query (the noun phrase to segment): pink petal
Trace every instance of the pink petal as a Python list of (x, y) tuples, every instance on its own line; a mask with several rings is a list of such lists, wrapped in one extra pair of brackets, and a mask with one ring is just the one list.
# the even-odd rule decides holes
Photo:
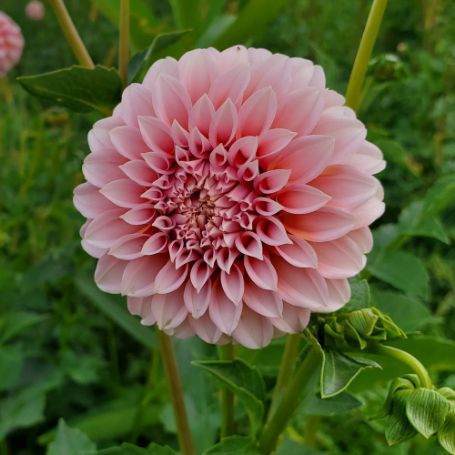
[(123, 156), (131, 160), (138, 159), (142, 156), (141, 155), (149, 150), (146, 144), (145, 144), (139, 131), (135, 128), (127, 126), (120, 126), (111, 130), (109, 134), (112, 142), (118, 152)]
[(148, 204), (142, 204), (134, 207), (126, 212), (119, 217), (126, 222), (131, 225), (137, 226), (141, 226), (149, 223), (155, 218), (156, 214), (155, 210)]
[(136, 233), (123, 237), (110, 248), (108, 254), (122, 260), (129, 260), (136, 259), (142, 256), (142, 252), (141, 251), (145, 241), (149, 236), (145, 234)]
[(131, 208), (144, 202), (140, 197), (144, 190), (144, 188), (131, 180), (126, 178), (112, 181), (106, 185), (100, 190), (101, 194), (118, 206), (120, 207)]
[(100, 289), (105, 292), (115, 294), (120, 293), (120, 286), (127, 262), (118, 259), (106, 254), (99, 259), (97, 265), (95, 272), (95, 282)]
[(309, 243), (304, 240), (291, 235), (292, 244), (288, 244), (277, 246), (275, 248), (277, 253), (290, 264), (299, 268), (317, 268), (317, 256), (314, 250)]
[(262, 260), (246, 256), (245, 255), (244, 262), (245, 270), (252, 281), (260, 288), (267, 290), (275, 291), (277, 287), (278, 278), (277, 273), (272, 263), (268, 257), (264, 256)]
[(278, 202), (286, 212), (296, 214), (305, 214), (313, 212), (324, 206), (332, 198), (320, 190), (319, 190), (311, 186), (302, 184), (297, 184), (293, 185), (289, 185), (276, 196)]
[(143, 245), (141, 253), (144, 255), (154, 255), (163, 252), (167, 247), (169, 240), (168, 235), (163, 232), (156, 232), (147, 239)]
[[(153, 317), (153, 321), (157, 324), (160, 329), (169, 331), (179, 326), (185, 319), (188, 313), (187, 309), (183, 303), (183, 299), (182, 292), (172, 292), (174, 293), (163, 295), (154, 295), (151, 300), (150, 311)], [(147, 325), (147, 318), (143, 318), (142, 324)]]
[(242, 299), (243, 294), (244, 290), (244, 281), (243, 276), (239, 268), (234, 264), (229, 273), (224, 272), (226, 271), (221, 271), (220, 276), (220, 280), (223, 290), (225, 294), (234, 304), (238, 304)]
[(158, 177), (156, 173), (142, 160), (132, 160), (120, 166), (120, 168), (125, 174), (125, 175), (138, 184), (144, 186), (150, 186)]
[(132, 297), (128, 297), (127, 300), (127, 305), (128, 309), (131, 314), (136, 315), (142, 316), (145, 314), (150, 303), (149, 299), (140, 298)]
[(197, 260), (193, 265), (191, 269), (190, 278), (191, 282), (198, 293), (206, 283), (213, 271), (213, 268), (209, 266), (204, 260)]
[(257, 213), (266, 217), (271, 216), (277, 213), (283, 209), (280, 204), (274, 200), (266, 197), (259, 197), (254, 200), (253, 205), (254, 209)]
[(363, 227), (358, 229), (357, 229), (348, 233), (347, 236), (355, 242), (359, 246), (363, 253), (368, 253), (372, 250), (373, 246), (373, 237), (371, 231), (368, 227)]
[(155, 278), (155, 292), (159, 294), (166, 294), (174, 291), (180, 287), (185, 280), (188, 274), (188, 265), (177, 269), (173, 262), (169, 260), (165, 265), (158, 273)]
[(269, 164), (273, 161), (284, 148), (287, 147), (297, 134), (289, 129), (279, 128), (275, 128), (263, 132), (259, 137), (259, 146), (257, 151), (257, 155), (261, 164), (267, 168)]
[(147, 297), (155, 294), (155, 277), (164, 266), (167, 260), (167, 255), (163, 254), (158, 254), (151, 256), (147, 256), (133, 260), (128, 262), (121, 283), (121, 293), (125, 295), (136, 297)]
[(209, 312), (210, 318), (217, 327), (224, 333), (230, 336), (235, 328), (236, 328), (242, 313), (242, 302), (235, 304), (228, 298), (219, 284), (215, 284), (212, 289), (212, 301), (209, 306)]
[(291, 214), (285, 215), (282, 219), (287, 231), (295, 235), (296, 237), (315, 242), (323, 242), (337, 239), (348, 233), (355, 225), (355, 220), (353, 216), (346, 212), (333, 208), (323, 208), (318, 211), (307, 215), (295, 215)]
[(236, 328), (232, 334), (233, 338), (240, 344), (245, 347), (252, 349), (258, 349), (269, 344), (273, 335), (273, 327), (268, 319), (247, 308), (244, 308), (241, 319), (240, 319)]
[(98, 188), (89, 183), (83, 183), (75, 188), (74, 193), (73, 202), (78, 211), (87, 218), (95, 218), (100, 213), (115, 208), (115, 205), (113, 204), (100, 193)]
[(258, 145), (258, 141), (257, 137), (250, 136), (246, 136), (239, 139), (231, 145), (229, 149), (228, 156), (228, 160), (230, 164), (234, 166), (239, 167), (255, 159)]
[(240, 252), (248, 256), (254, 257), (259, 259), (263, 259), (262, 246), (262, 242), (259, 236), (251, 231), (246, 231), (241, 234), (235, 239), (235, 245)]
[(214, 117), (215, 111), (214, 107), (208, 96), (204, 93), (193, 107), (190, 113), (189, 118), (189, 129), (190, 131), (196, 128), (204, 135), (209, 138), (209, 129)]
[(307, 136), (295, 139), (279, 154), (277, 158), (271, 165), (272, 168), (289, 169), (292, 171), (290, 178), (292, 182), (302, 183), (306, 183), (317, 177), (325, 168), (331, 159), (334, 149), (334, 139), (329, 136)]
[(155, 151), (156, 152), (149, 152), (142, 155), (145, 161), (149, 167), (157, 173), (161, 175), (166, 174), (170, 174), (174, 173), (173, 162), (171, 158), (167, 153)]
[(273, 124), (273, 128), (285, 128), (303, 135), (309, 134), (313, 129), (317, 123), (321, 115), (324, 105), (323, 92), (312, 87), (307, 87), (295, 91), (287, 95), (287, 100), (278, 111)]
[(282, 310), (282, 315), (279, 317), (270, 318), (270, 320), (274, 326), (279, 330), (285, 333), (297, 333), (303, 331), (309, 323), (311, 313), (308, 309), (301, 308), (285, 303)]
[(272, 216), (273, 217), (261, 217), (256, 224), (256, 231), (262, 243), (273, 246), (277, 246), (292, 243), (287, 234), (284, 226), (282, 222), (276, 218)]
[(218, 109), (213, 116), (213, 119), (209, 129), (209, 140), (212, 146), (215, 147), (221, 143), (225, 145), (229, 144), (234, 138), (238, 128), (238, 115), (235, 106), (231, 100), (227, 99)]
[(269, 129), (275, 117), (277, 106), (276, 96), (271, 87), (264, 87), (264, 88), (256, 92), (244, 102), (239, 112), (239, 127), (238, 134), (242, 136), (253, 135), (258, 135)]
[(176, 79), (170, 76), (160, 75), (157, 79), (152, 89), (153, 97), (153, 106), (158, 116), (170, 126), (171, 126), (174, 120), (184, 127), (186, 127), (188, 123), (188, 114), (191, 108), (191, 100), (188, 94), (180, 82)]
[(172, 154), (174, 149), (174, 143), (169, 126), (157, 118), (141, 116), (138, 120), (139, 122), (139, 126), (142, 137), (149, 149), (143, 151), (155, 151), (170, 154)]
[(287, 169), (274, 169), (263, 173), (257, 178), (256, 178), (254, 183), (256, 189), (264, 194), (272, 194), (277, 192), (284, 188), (288, 182), (291, 174), (291, 171)]
[(222, 333), (214, 323), (213, 323), (207, 311), (203, 316), (197, 319), (189, 318), (189, 322), (191, 326), (199, 338), (200, 337), (203, 341), (213, 344), (216, 343), (220, 340)]
[(281, 317), (283, 306), (283, 301), (277, 292), (271, 291), (256, 287), (254, 284), (248, 283), (245, 288), (244, 303), (255, 312), (265, 317), (270, 318)]
[(85, 159), (82, 167), (83, 173), (87, 181), (95, 186), (100, 188), (110, 182), (119, 179), (125, 176), (119, 167), (127, 160), (122, 157), (120, 162), (114, 155), (115, 161), (107, 160), (103, 157), (98, 156), (90, 153)]
[(192, 283), (188, 280), (185, 286), (184, 293), (184, 302), (187, 309), (193, 318), (197, 319), (203, 316), (206, 312), (211, 301), (211, 290), (212, 286), (211, 281), (206, 282), (199, 291), (193, 287)]
[(329, 294), (329, 299), (325, 308), (322, 308), (318, 311), (322, 313), (327, 313), (336, 311), (342, 307), (350, 300), (351, 294), (351, 289), (349, 283), (346, 279), (337, 279), (335, 280), (326, 280), (328, 288)]
[(152, 92), (147, 89), (144, 85), (133, 83), (128, 85), (124, 91), (122, 97), (121, 108), (121, 115), (126, 124), (131, 127), (138, 128), (138, 118), (141, 116), (151, 116), (155, 115), (154, 108), (152, 101)]
[(143, 85), (149, 89), (152, 89), (160, 75), (165, 75), (170, 76), (176, 79), (180, 78), (179, 77), (179, 67), (178, 63), (174, 58), (170, 57), (166, 57), (166, 58), (155, 61), (145, 76), (143, 81)]
[(313, 243), (312, 246), (318, 257), (318, 272), (325, 278), (336, 279), (352, 277), (359, 273), (364, 267), (366, 263), (366, 259), (360, 247), (351, 239), (347, 235), (336, 240), (327, 242)]
[(380, 149), (375, 145), (369, 142), (365, 141), (357, 150), (354, 156), (348, 161), (345, 163), (348, 164), (353, 163), (355, 159), (355, 167), (364, 172), (371, 175), (381, 172), (385, 168), (386, 164), (383, 159), (383, 155)]

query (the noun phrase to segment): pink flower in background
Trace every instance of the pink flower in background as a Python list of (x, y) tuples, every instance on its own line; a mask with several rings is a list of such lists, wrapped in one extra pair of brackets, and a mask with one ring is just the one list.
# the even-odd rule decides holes
[(369, 225), (384, 212), (382, 186), (372, 175), (385, 168), (380, 149), (365, 140), (366, 129), (340, 95), (326, 88), (323, 70), (308, 60), (270, 53), (266, 50), (236, 46), (219, 53), (216, 49), (199, 49), (187, 53), (178, 61), (168, 57), (153, 64), (142, 84), (131, 84), (111, 117), (98, 121), (88, 135), (91, 152), (82, 166), (87, 182), (75, 188), (74, 203), (87, 220), (81, 230), (83, 248), (99, 260), (94, 279), (103, 291), (127, 295), (129, 311), (141, 316), (143, 325), (156, 325), (167, 333), (184, 338), (195, 334), (210, 343), (222, 343), (232, 339), (249, 348), (265, 347), (274, 336), (301, 331), (307, 325), (311, 312), (332, 312), (343, 306), (350, 298), (348, 279), (365, 267), (365, 254), (373, 247)]
[(38, 0), (31, 0), (26, 6), (25, 11), (27, 16), (31, 19), (37, 21), (39, 21), (43, 19), (45, 15), (45, 8), (42, 2)]
[(0, 77), (6, 75), (17, 63), (21, 57), (24, 44), (24, 40), (19, 26), (7, 15), (0, 11)]

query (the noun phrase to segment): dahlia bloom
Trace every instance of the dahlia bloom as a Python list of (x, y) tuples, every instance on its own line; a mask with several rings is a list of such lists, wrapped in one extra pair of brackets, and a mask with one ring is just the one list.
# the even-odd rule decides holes
[(24, 40), (19, 26), (8, 16), (4, 13), (0, 11), (0, 77), (6, 75), (17, 63), (21, 57), (24, 44)]
[(39, 21), (43, 19), (45, 15), (45, 8), (42, 2), (38, 0), (31, 0), (26, 6), (25, 11), (27, 16), (32, 20)]
[(385, 167), (380, 149), (365, 140), (366, 130), (350, 108), (344, 106), (344, 97), (326, 88), (323, 70), (308, 60), (270, 53), (266, 50), (236, 46), (226, 50), (200, 49), (186, 53), (179, 61), (169, 57), (153, 64), (142, 83), (128, 86), (112, 116), (96, 122), (88, 137), (91, 152), (82, 166), (87, 181), (75, 189), (74, 204), (87, 219), (81, 230), (83, 248), (98, 260), (95, 279), (102, 291), (127, 295), (129, 312), (141, 316), (143, 325), (156, 325), (167, 333), (183, 338), (195, 335), (210, 343), (223, 343), (232, 340), (252, 349), (267, 345), (274, 336), (301, 331), (307, 325), (311, 312), (332, 312), (343, 306), (350, 298), (348, 279), (365, 267), (365, 254), (373, 247), (369, 225), (383, 213), (383, 189), (374, 175)]

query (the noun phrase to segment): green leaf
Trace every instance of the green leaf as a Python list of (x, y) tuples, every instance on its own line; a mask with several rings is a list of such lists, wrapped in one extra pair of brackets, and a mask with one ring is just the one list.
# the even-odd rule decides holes
[(253, 37), (258, 36), (265, 30), (267, 24), (277, 16), (280, 10), (289, 0), (249, 0), (247, 4), (240, 11), (236, 19), (232, 24), (214, 43), (214, 47), (221, 49), (240, 43), (244, 43)]
[(79, 430), (68, 427), (63, 419), (60, 419), (59, 422), (55, 440), (49, 445), (46, 455), (83, 455), (89, 452), (94, 452), (96, 449), (96, 445), (83, 433)]
[(432, 317), (429, 308), (425, 305), (416, 297), (410, 296), (394, 291), (384, 291), (376, 289), (372, 286), (372, 293), (375, 306), (389, 315), (396, 324), (406, 331), (413, 331), (419, 329), (429, 322), (430, 322)]
[(19, 379), (22, 370), (23, 362), (23, 355), (21, 350), (17, 347), (4, 347), (0, 349), (0, 391), (4, 391), (14, 387), (17, 383)]
[(450, 174), (439, 179), (425, 195), (423, 210), (426, 215), (436, 215), (442, 212), (446, 208), (454, 204), (455, 196), (455, 174)]
[(371, 299), (370, 293), (370, 289), (369, 285), (367, 281), (363, 279), (354, 278), (349, 280), (351, 289), (351, 297), (349, 301), (343, 309), (349, 311), (359, 310), (370, 307)]
[(406, 414), (409, 421), (418, 432), (426, 438), (428, 438), (437, 432), (442, 426), (446, 417), (450, 410), (451, 406), (449, 401), (437, 392), (433, 390), (424, 388), (418, 388), (409, 395), (406, 402)]
[(409, 422), (406, 413), (406, 404), (408, 396), (413, 392), (410, 390), (401, 390), (393, 393), (391, 408), (386, 421), (385, 435), (388, 445), (394, 445), (403, 442), (415, 436), (417, 432)]
[(379, 364), (372, 360), (358, 357), (354, 358), (343, 353), (334, 351), (323, 351), (323, 360), (320, 379), (321, 387), (321, 394), (322, 398), (329, 398), (337, 395), (344, 391), (361, 371), (370, 368), (381, 368)]
[(154, 346), (153, 335), (152, 331), (140, 325), (139, 320), (133, 316), (127, 311), (125, 302), (121, 298), (117, 298), (113, 296), (108, 296), (99, 290), (92, 282), (90, 278), (83, 276), (79, 276), (75, 278), (76, 286), (82, 294), (86, 296), (93, 305), (116, 323), (131, 336), (146, 347), (150, 349)]
[(43, 320), (47, 319), (47, 315), (44, 315), (31, 312), (20, 311), (18, 312), (12, 312), (8, 313), (0, 319), (0, 345), (6, 342), (18, 334), (32, 326), (43, 321)]
[(163, 446), (153, 443), (147, 448), (142, 448), (129, 443), (123, 443), (121, 446), (104, 449), (97, 452), (96, 451), (96, 455), (176, 455), (179, 454), (167, 446)]
[(18, 77), (18, 80), (25, 90), (36, 96), (66, 107), (73, 111), (83, 113), (95, 110), (105, 115), (110, 115), (113, 109), (121, 100), (122, 83), (117, 70), (98, 65), (92, 69), (79, 66), (75, 66), (37, 75)]
[(205, 451), (203, 455), (256, 455), (254, 440), (252, 438), (240, 436), (232, 436), (230, 437), (223, 438), (221, 442), (210, 448)]
[(392, 251), (381, 254), (375, 257), (373, 261), (367, 266), (368, 270), (372, 275), (406, 293), (424, 298), (428, 296), (429, 282), (429, 277), (424, 264), (419, 258), (409, 253), (401, 251)]
[(147, 71), (157, 59), (161, 57), (161, 53), (169, 46), (174, 43), (191, 30), (183, 30), (174, 32), (164, 33), (156, 36), (150, 46), (145, 50), (135, 55), (130, 61), (128, 71), (128, 78), (130, 82), (142, 82), (143, 79)]
[(451, 454), (455, 455), (455, 411), (453, 411), (447, 415), (446, 419), (442, 427), (439, 429), (437, 437), (439, 442), (444, 449)]
[(332, 416), (348, 412), (361, 406), (362, 402), (346, 392), (343, 392), (333, 397), (322, 399), (320, 396), (311, 394), (305, 398), (300, 406), (301, 413), (305, 415), (320, 416)]
[(262, 421), (264, 411), (265, 391), (265, 385), (263, 379), (257, 369), (240, 360), (237, 359), (232, 361), (211, 360), (203, 361), (194, 361), (192, 364), (207, 371), (229, 389), (235, 393), (244, 404), (247, 410), (252, 425), (253, 431), (257, 431)]

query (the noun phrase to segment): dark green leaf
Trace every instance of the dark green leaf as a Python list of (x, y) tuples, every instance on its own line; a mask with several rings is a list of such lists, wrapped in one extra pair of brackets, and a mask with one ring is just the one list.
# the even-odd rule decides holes
[(426, 194), (424, 200), (424, 206), (423, 208), (424, 212), (427, 216), (432, 215), (436, 215), (442, 212), (447, 207), (453, 204), (455, 199), (455, 174), (450, 174), (439, 179)]
[(379, 364), (369, 359), (361, 358), (354, 358), (343, 353), (334, 351), (323, 351), (323, 360), (321, 372), (321, 394), (322, 398), (330, 398), (344, 391), (354, 379), (358, 375), (365, 369), (370, 368), (381, 368)]
[(367, 267), (369, 272), (377, 278), (382, 280), (391, 285), (409, 294), (418, 296), (423, 298), (427, 297), (429, 285), (429, 279), (427, 271), (423, 262), (415, 256), (409, 253), (401, 251), (391, 251), (377, 256)]
[(7, 390), (13, 387), (17, 384), (22, 369), (23, 363), (23, 355), (21, 350), (17, 347), (4, 347), (0, 349), (0, 391)]
[(15, 335), (44, 320), (48, 317), (48, 316), (30, 312), (21, 311), (17, 312), (11, 312), (2, 317), (0, 321), (0, 343), (4, 343), (14, 337)]
[(203, 455), (255, 455), (254, 445), (254, 441), (252, 438), (240, 436), (232, 436), (225, 438), (219, 443), (205, 451)]
[(406, 413), (406, 404), (408, 396), (413, 392), (410, 390), (401, 390), (393, 394), (391, 408), (387, 417), (386, 424), (385, 435), (388, 445), (394, 445), (403, 442), (415, 436), (417, 432), (409, 422)]
[(446, 419), (443, 425), (438, 432), (438, 438), (439, 442), (444, 449), (451, 454), (455, 455), (455, 411), (453, 411), (447, 415)]
[(89, 112), (94, 110), (106, 115), (110, 115), (113, 109), (121, 100), (122, 83), (117, 70), (98, 65), (92, 69), (79, 66), (75, 66), (37, 75), (19, 77), (18, 80), (25, 90), (36, 96), (66, 107), (76, 112)]
[(276, 17), (281, 8), (289, 1), (287, 0), (275, 0), (271, 2), (270, 0), (249, 0), (247, 4), (240, 11), (236, 19), (232, 24), (214, 43), (214, 47), (221, 49), (234, 45), (238, 43), (243, 43), (255, 36), (259, 36), (264, 30), (267, 24)]
[(177, 453), (168, 446), (163, 446), (153, 443), (147, 448), (142, 448), (129, 443), (123, 443), (121, 446), (104, 449), (97, 452), (96, 451), (96, 455), (177, 455)]
[(203, 369), (211, 374), (224, 385), (235, 393), (244, 404), (248, 412), (254, 431), (258, 429), (263, 417), (264, 408), (263, 403), (265, 399), (265, 384), (260, 374), (255, 367), (253, 367), (241, 360), (226, 361), (216, 360), (208, 360), (206, 361), (198, 361), (192, 362), (194, 365)]
[(108, 296), (99, 290), (92, 282), (91, 278), (79, 276), (75, 278), (76, 285), (80, 292), (87, 297), (92, 304), (116, 323), (132, 337), (145, 346), (150, 349), (154, 346), (153, 337), (153, 332), (145, 327), (140, 325), (139, 320), (130, 314), (126, 308), (126, 303), (120, 298), (112, 296)]
[(361, 280), (357, 278), (352, 278), (354, 279), (349, 280), (351, 289), (351, 298), (343, 310), (349, 311), (360, 310), (369, 307), (371, 302), (370, 290), (368, 282), (365, 280)]
[(60, 419), (55, 439), (49, 446), (46, 455), (84, 455), (88, 452), (94, 452), (96, 449), (96, 445), (83, 433), (79, 430), (68, 427), (63, 419)]
[(396, 324), (406, 331), (411, 331), (419, 329), (429, 322), (431, 319), (431, 313), (427, 306), (422, 303), (417, 297), (409, 296), (393, 291), (386, 291), (378, 290), (372, 287), (374, 304), (381, 310), (388, 314)]
[(160, 53), (168, 46), (174, 43), (191, 30), (182, 30), (184, 31), (179, 31), (160, 34), (155, 37), (151, 45), (145, 50), (135, 55), (130, 61), (128, 71), (128, 78), (130, 82), (142, 82), (143, 79), (147, 71), (158, 58), (160, 58)]
[(433, 390), (424, 388), (419, 388), (411, 392), (406, 401), (406, 413), (409, 421), (417, 431), (425, 437), (428, 438), (437, 432), (442, 426), (451, 406), (449, 401), (437, 392)]
[(333, 397), (323, 399), (317, 395), (308, 395), (303, 401), (300, 407), (302, 413), (306, 415), (321, 416), (331, 416), (348, 412), (361, 406), (362, 402), (346, 392), (343, 392)]

